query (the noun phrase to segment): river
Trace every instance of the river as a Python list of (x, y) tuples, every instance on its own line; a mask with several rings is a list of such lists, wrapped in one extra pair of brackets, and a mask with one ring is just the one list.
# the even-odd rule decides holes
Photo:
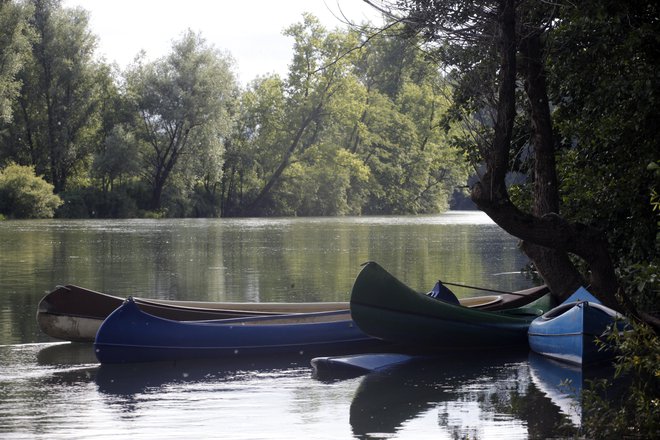
[[(573, 388), (581, 386), (582, 374), (526, 352), (487, 352), (448, 356), (379, 373), (342, 380), (321, 380), (314, 377), (307, 358), (254, 359), (248, 362), (202, 362), (113, 366), (99, 366), (91, 345), (60, 342), (40, 332), (34, 317), (39, 299), (56, 285), (73, 284), (121, 296), (220, 301), (348, 301), (350, 289), (361, 263), (373, 259), (416, 290), (427, 291), (439, 279), (506, 290), (518, 290), (534, 284), (519, 272), (527, 261), (517, 248), (517, 242), (479, 212), (452, 212), (434, 216), (316, 218), (161, 220), (52, 220), (0, 222), (0, 438), (222, 438), (229, 439), (472, 438), (543, 438), (574, 433), (580, 422), (580, 408), (567, 390), (556, 390), (557, 377), (573, 379)], [(468, 289), (455, 288), (458, 297), (476, 294)]]

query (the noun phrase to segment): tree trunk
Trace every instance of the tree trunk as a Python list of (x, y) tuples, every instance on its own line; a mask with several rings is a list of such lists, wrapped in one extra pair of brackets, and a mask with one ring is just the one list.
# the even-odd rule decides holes
[(161, 206), (161, 202), (163, 186), (160, 182), (155, 182), (152, 188), (152, 191), (150, 204), (150, 208), (152, 211), (156, 211), (160, 210)]
[(614, 295), (618, 286), (605, 238), (599, 231), (584, 225), (569, 223), (558, 215), (558, 194), (552, 132), (538, 35), (523, 43), (523, 52), (528, 58), (524, 64), (527, 76), (526, 89), (532, 105), (533, 136), (532, 143), (535, 149), (535, 197), (534, 214), (524, 213), (510, 201), (505, 182), (515, 115), (515, 100), (517, 65), (515, 7), (515, 0), (500, 0), (499, 5), (499, 36), (501, 56), (498, 103), (493, 142), (484, 149), (486, 172), (472, 189), (472, 200), (500, 226), (509, 233), (523, 240), (523, 248), (534, 262), (555, 295), (561, 298), (571, 293), (580, 281), (579, 275), (568, 259), (568, 252), (585, 259), (591, 271), (590, 286), (593, 291), (604, 303), (614, 307), (618, 306)]
[[(540, 32), (534, 30), (521, 40), (521, 67), (525, 80), (525, 89), (530, 105), (532, 136), (530, 142), (534, 151), (534, 189), (533, 214), (538, 217), (560, 213), (558, 186), (552, 125), (547, 92), (545, 74), (542, 63)], [(561, 302), (585, 282), (566, 252), (546, 247), (536, 245), (530, 242), (523, 242), (522, 249), (531, 260), (557, 299)]]
[(254, 200), (249, 205), (244, 212), (250, 215), (258, 215), (259, 206), (263, 201), (270, 191), (278, 181), (285, 169), (289, 166), (291, 158), (296, 150), (297, 150), (305, 131), (312, 122), (316, 119), (322, 108), (322, 103), (316, 106), (310, 113), (310, 114), (303, 119), (294, 136), (278, 167)]

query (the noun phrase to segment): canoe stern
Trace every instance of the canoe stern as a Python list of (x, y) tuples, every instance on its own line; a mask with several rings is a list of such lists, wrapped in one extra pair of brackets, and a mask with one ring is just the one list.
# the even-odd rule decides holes
[(607, 360), (614, 355), (613, 349), (607, 345), (606, 336), (615, 329), (619, 332), (625, 325), (622, 316), (599, 303), (591, 303), (587, 301), (579, 301), (570, 303), (564, 303), (541, 317), (533, 321), (529, 329), (528, 335), (530, 347), (533, 351), (546, 356), (575, 364), (588, 364)]

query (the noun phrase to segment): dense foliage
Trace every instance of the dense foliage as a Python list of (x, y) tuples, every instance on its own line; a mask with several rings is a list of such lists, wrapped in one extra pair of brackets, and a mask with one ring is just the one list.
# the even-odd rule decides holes
[[(443, 64), (452, 83), (452, 101), (448, 119), (462, 123), (464, 130), (452, 138), (476, 164), (487, 164), (472, 192), (473, 199), (503, 228), (524, 240), (523, 247), (554, 290), (569, 294), (575, 283), (588, 283), (610, 303), (619, 284), (613, 272), (622, 278), (633, 264), (657, 266), (657, 221), (652, 211), (651, 197), (657, 189), (657, 177), (647, 167), (657, 161), (658, 126), (655, 122), (658, 84), (658, 9), (652, 2), (571, 2), (535, 3), (510, 1), (482, 2), (412, 0), (391, 2), (387, 0), (373, 3), (406, 22), (409, 35), (422, 36), (430, 53)], [(505, 173), (515, 171), (526, 177), (515, 189), (505, 184)], [(655, 298), (656, 304), (647, 306), (657, 309), (657, 284), (646, 283), (647, 298)], [(579, 257), (577, 272), (562, 254)]]
[(3, 115), (0, 121), (0, 166), (11, 162), (32, 167), (50, 183), (65, 202), (56, 214), (67, 217), (318, 215), (425, 213), (443, 211), (466, 179), (466, 165), (459, 150), (450, 146), (440, 121), (448, 106), (446, 85), (438, 71), (425, 62), (414, 41), (406, 41), (384, 34), (364, 45), (362, 32), (351, 28), (327, 30), (311, 15), (285, 30), (295, 42), (289, 72), (285, 79), (276, 75), (259, 78), (243, 89), (237, 85), (230, 56), (209, 45), (200, 34), (184, 33), (164, 58), (148, 62), (139, 57), (123, 73), (93, 57), (97, 38), (89, 31), (89, 16), (84, 10), (63, 8), (59, 0), (3, 1), (0, 19), (14, 31), (0, 42), (9, 67), (1, 73)]
[(660, 128), (657, 123), (658, 87), (660, 80), (658, 39), (660, 34), (657, 5), (645, 2), (594, 2), (581, 2), (579, 7), (564, 7), (559, 10), (560, 24), (552, 33), (550, 66), (553, 101), (558, 104), (554, 115), (559, 138), (558, 164), (563, 177), (561, 184), (562, 208), (566, 215), (584, 224), (592, 224), (606, 232), (616, 267), (630, 298), (647, 310), (658, 310), (658, 271), (660, 243), (657, 239), (658, 225), (651, 198), (660, 181), (659, 175), (648, 167), (658, 159)]

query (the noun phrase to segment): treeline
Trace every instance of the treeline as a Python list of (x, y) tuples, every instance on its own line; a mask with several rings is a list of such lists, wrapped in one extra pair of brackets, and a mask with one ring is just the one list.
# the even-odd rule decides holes
[[(50, 211), (61, 217), (111, 217), (170, 216), (174, 217), (343, 215), (429, 213), (443, 211), (467, 179), (466, 162), (461, 151), (448, 145), (451, 132), (443, 117), (449, 105), (447, 85), (438, 70), (424, 58), (415, 41), (384, 33), (367, 41), (360, 30), (350, 28), (328, 31), (310, 14), (284, 32), (295, 41), (287, 78), (272, 75), (256, 78), (245, 88), (236, 83), (231, 57), (206, 42), (202, 36), (188, 31), (174, 42), (168, 55), (152, 62), (139, 57), (123, 71), (93, 57), (97, 39), (90, 31), (87, 11), (63, 8), (58, 0), (0, 1), (0, 26), (6, 30), (0, 38), (1, 65), (0, 172), (24, 175), (25, 179), (43, 178), (63, 202)], [(0, 215), (22, 216), (11, 204), (25, 196), (20, 181), (6, 177), (0, 183)]]

